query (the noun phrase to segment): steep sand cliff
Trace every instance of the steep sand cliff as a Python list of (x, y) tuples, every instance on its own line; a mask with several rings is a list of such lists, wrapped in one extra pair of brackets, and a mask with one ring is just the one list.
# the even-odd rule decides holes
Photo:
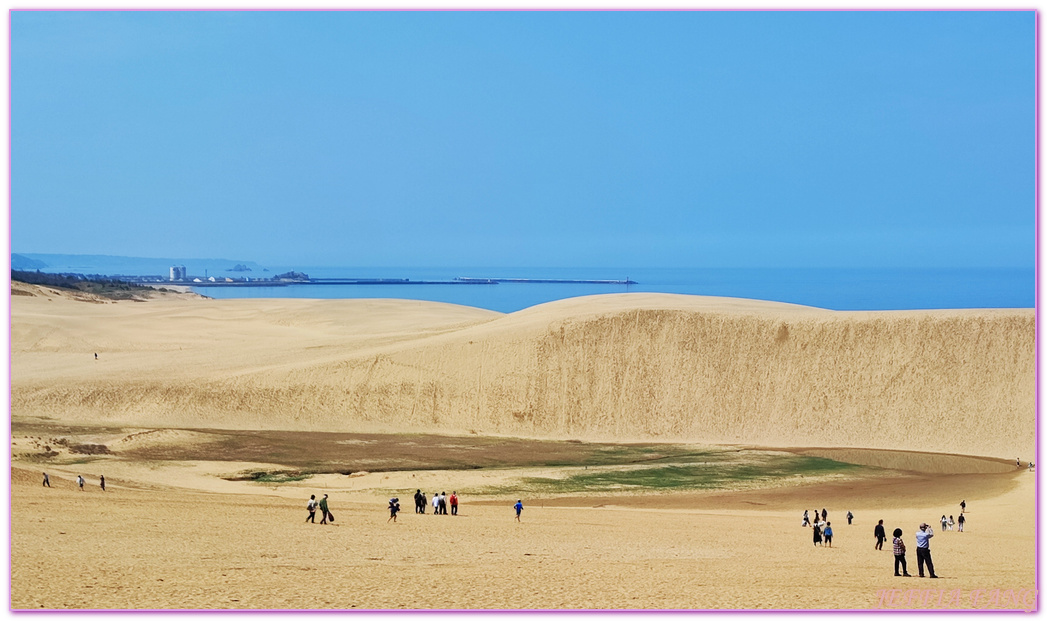
[(397, 300), (159, 300), (142, 303), (88, 304), (39, 290), (12, 298), (12, 415), (154, 426), (295, 429), (346, 431), (431, 431), (626, 440), (646, 439), (767, 445), (885, 448), (1005, 457), (1032, 456), (1035, 438), (1035, 317), (1033, 309), (878, 312), (839, 312), (759, 301), (658, 294), (624, 294), (562, 300), (509, 315), (443, 304)]

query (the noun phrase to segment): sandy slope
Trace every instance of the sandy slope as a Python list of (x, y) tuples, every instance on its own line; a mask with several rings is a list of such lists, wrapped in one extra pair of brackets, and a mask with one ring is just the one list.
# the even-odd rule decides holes
[[(344, 487), (295, 488), (294, 492), (206, 493), (154, 485), (142, 488), (115, 477), (104, 495), (92, 476), (85, 492), (78, 492), (69, 475), (53, 476), (53, 489), (41, 489), (37, 471), (13, 470), (12, 605), (15, 609), (62, 608), (618, 608), (821, 608), (866, 609), (883, 606), (883, 589), (939, 589), (963, 594), (956, 607), (1024, 607), (973, 600), (975, 591), (1034, 589), (1033, 475), (1014, 473), (1003, 486), (968, 480), (968, 532), (937, 532), (931, 545), (939, 580), (894, 577), (892, 552), (873, 550), (872, 527), (878, 519), (905, 532), (910, 573), (916, 574), (914, 528), (945, 513), (959, 514), (955, 498), (923, 493), (923, 485), (867, 492), (863, 503), (840, 497), (833, 488), (735, 493), (729, 503), (704, 500), (702, 495), (674, 495), (667, 509), (664, 496), (556, 507), (527, 498), (522, 523), (513, 522), (510, 499), (479, 503), (466, 496), (458, 516), (415, 515), (408, 506), (396, 524), (388, 523), (382, 497)], [(828, 507), (836, 534), (833, 548), (814, 548), (809, 529), (799, 527), (803, 507)], [(329, 492), (337, 525), (304, 524), (307, 493)], [(912, 602), (899, 608), (934, 608), (942, 605)], [(857, 517), (852, 527), (841, 517), (850, 508)]]
[(173, 300), (95, 305), (53, 296), (15, 296), (12, 301), (12, 414), (159, 426), (340, 430), (419, 430), (601, 439), (644, 439), (748, 443), (761, 445), (884, 448), (1007, 457), (1032, 455), (1034, 443), (1034, 313), (1033, 309), (881, 312), (837, 312), (769, 302), (659, 294), (625, 294), (563, 300), (508, 315), (436, 303), (386, 300)]
[[(32, 288), (12, 298), (12, 416), (17, 422), (40, 416), (50, 428), (42, 437), (13, 437), (11, 599), (12, 608), (805, 608), (866, 609), (890, 604), (884, 590), (903, 589), (893, 607), (941, 607), (913, 600), (904, 589), (934, 589), (963, 596), (950, 607), (1034, 607), (1024, 590), (1035, 586), (1035, 475), (962, 455), (1029, 456), (1034, 446), (1034, 312), (1025, 310), (842, 313), (758, 301), (643, 294), (565, 300), (509, 315), (441, 304), (383, 300), (160, 300), (98, 304)], [(523, 523), (513, 522), (509, 498), (465, 496), (460, 517), (415, 516), (406, 497), (399, 524), (388, 524), (384, 505), (388, 489), (488, 489), (530, 470), (414, 471), (322, 476), (277, 486), (221, 479), (222, 474), (272, 463), (136, 460), (126, 456), (151, 447), (210, 447), (208, 434), (178, 428), (450, 432), (803, 446), (808, 454), (916, 472), (743, 491), (570, 498), (527, 498)], [(940, 581), (893, 578), (891, 552), (873, 550), (872, 527), (878, 518), (905, 531), (911, 573), (915, 573), (915, 526), (957, 512), (960, 497), (968, 500), (968, 533), (938, 533), (932, 544)], [(95, 425), (80, 441), (110, 445), (115, 455), (79, 458), (64, 444), (47, 467), (30, 461), (69, 422)], [(825, 506), (837, 532), (833, 549), (813, 548), (801, 511)], [(329, 492), (337, 526), (303, 524), (308, 494)], [(978, 602), (975, 592), (1019, 593), (1019, 602)], [(882, 448), (949, 453), (933, 455), (862, 450)], [(51, 471), (53, 489), (39, 486), (42, 468)], [(78, 472), (90, 479), (83, 493), (71, 482)], [(96, 475), (105, 472), (110, 492), (101, 493)], [(858, 516), (852, 527), (841, 516), (849, 509)], [(138, 430), (100, 427), (109, 422)]]

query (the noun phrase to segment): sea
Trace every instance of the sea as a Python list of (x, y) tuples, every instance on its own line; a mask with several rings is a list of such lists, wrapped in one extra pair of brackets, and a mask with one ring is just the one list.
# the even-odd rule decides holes
[(889, 310), (975, 308), (1033, 308), (1036, 302), (1036, 281), (1034, 268), (965, 268), (943, 269), (919, 268), (862, 269), (852, 268), (610, 268), (372, 267), (275, 267), (264, 273), (253, 272), (221, 274), (233, 277), (267, 277), (293, 269), (314, 278), (407, 279), (411, 281), (449, 281), (458, 277), (490, 279), (502, 278), (576, 280), (631, 280), (637, 284), (543, 283), (307, 285), (275, 287), (196, 287), (193, 291), (215, 299), (248, 298), (392, 298), (434, 301), (482, 308), (508, 313), (564, 298), (613, 293), (650, 292), (760, 299), (838, 310)]

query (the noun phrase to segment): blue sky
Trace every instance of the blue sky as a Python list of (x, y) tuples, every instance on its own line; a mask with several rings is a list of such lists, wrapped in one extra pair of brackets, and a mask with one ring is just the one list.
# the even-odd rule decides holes
[(1033, 267), (1035, 248), (1035, 14), (1031, 12), (151, 12), (12, 12), (12, 251), (167, 257), (218, 257), (297, 265), (432, 265), (644, 267)]

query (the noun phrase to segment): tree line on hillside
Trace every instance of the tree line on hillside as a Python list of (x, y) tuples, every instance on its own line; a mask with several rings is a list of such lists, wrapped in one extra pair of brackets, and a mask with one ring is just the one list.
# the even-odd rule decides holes
[(11, 270), (11, 279), (18, 282), (74, 290), (117, 299), (128, 299), (135, 293), (149, 290), (152, 288), (101, 275), (89, 275), (65, 273), (57, 274), (44, 273), (39, 271), (29, 271)]

